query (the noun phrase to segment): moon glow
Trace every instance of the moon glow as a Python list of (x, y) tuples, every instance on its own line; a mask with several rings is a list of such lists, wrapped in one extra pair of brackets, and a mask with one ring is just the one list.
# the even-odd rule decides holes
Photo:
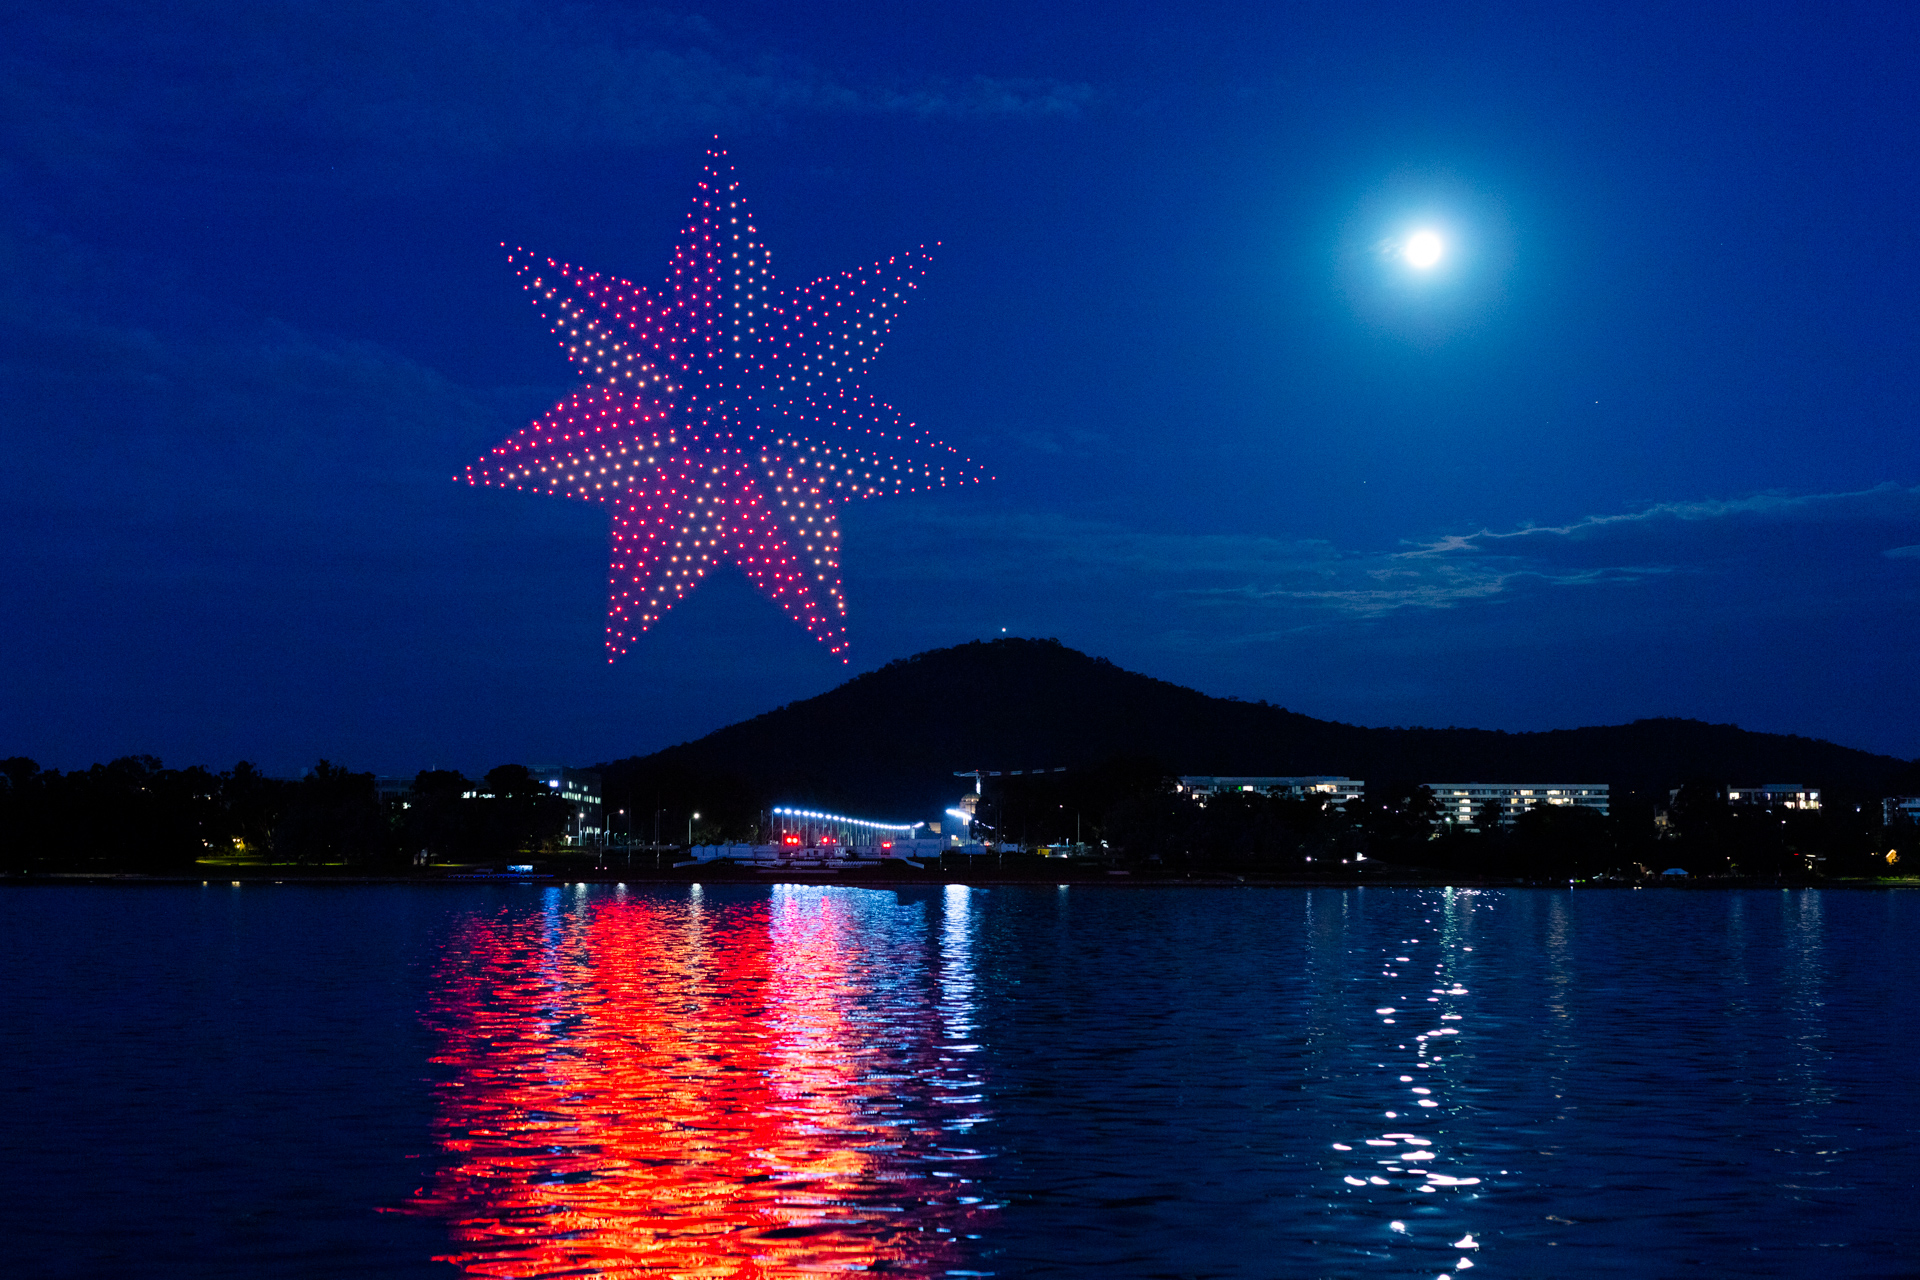
[(1403, 255), (1407, 263), (1416, 269), (1425, 270), (1437, 264), (1444, 252), (1444, 246), (1439, 236), (1430, 230), (1421, 230), (1410, 236), (1404, 246)]
[(1332, 283), (1346, 298), (1358, 323), (1423, 348), (1435, 348), (1487, 322), (1503, 304), (1508, 280), (1515, 266), (1516, 233), (1501, 195), (1477, 189), (1449, 173), (1408, 171), (1385, 175), (1373, 189), (1361, 193), (1339, 226), (1332, 247)]

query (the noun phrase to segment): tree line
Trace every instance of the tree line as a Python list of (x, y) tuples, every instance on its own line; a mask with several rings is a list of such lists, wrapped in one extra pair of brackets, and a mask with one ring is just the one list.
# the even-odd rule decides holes
[(170, 770), (152, 756), (128, 756), (80, 771), (45, 770), (23, 756), (0, 761), (0, 872), (181, 873), (208, 857), (271, 865), (338, 865), (365, 870), (398, 869), (420, 861), (475, 862), (559, 846), (571, 809), (522, 765), (500, 765), (475, 783), (452, 770), (422, 771), (404, 796), (381, 799), (373, 776), (322, 760), (298, 780), (268, 777), (245, 760), (220, 774), (198, 766)]
[[(1079, 840), (1112, 861), (1198, 871), (1281, 873), (1340, 869), (1364, 861), (1457, 875), (1562, 881), (1683, 869), (1693, 876), (1818, 877), (1912, 874), (1920, 864), (1920, 834), (1907, 819), (1884, 827), (1877, 799), (1830, 796), (1819, 811), (1787, 811), (1729, 804), (1719, 781), (1694, 780), (1658, 802), (1616, 795), (1612, 815), (1578, 807), (1539, 807), (1504, 825), (1491, 810), (1467, 824), (1439, 824), (1432, 793), (1414, 782), (1369, 783), (1365, 799), (1347, 807), (1233, 791), (1197, 804), (1168, 770), (1147, 757), (1115, 756), (1096, 768), (1040, 777), (989, 779), (977, 835), (1029, 846)], [(571, 808), (522, 765), (503, 765), (472, 781), (455, 771), (423, 770), (403, 796), (381, 799), (372, 776), (322, 760), (297, 781), (267, 777), (246, 761), (218, 774), (199, 766), (170, 770), (151, 756), (130, 756), (76, 771), (41, 770), (30, 758), (0, 759), (0, 872), (188, 872), (207, 857), (257, 864), (395, 870), (418, 863), (481, 863), (560, 848)], [(773, 802), (839, 808), (833, 796), (767, 795), (739, 777), (662, 761), (630, 761), (604, 768), (611, 843), (762, 840), (766, 810)]]
[(1794, 878), (1911, 875), (1920, 864), (1920, 833), (1907, 818), (1884, 826), (1878, 798), (1829, 795), (1822, 810), (1800, 811), (1729, 804), (1723, 782), (1692, 780), (1658, 803), (1620, 795), (1611, 814), (1579, 806), (1538, 806), (1503, 824), (1498, 804), (1486, 806), (1470, 823), (1443, 823), (1433, 793), (1415, 781), (1369, 782), (1364, 799), (1343, 808), (1315, 799), (1282, 799), (1255, 792), (1225, 792), (1198, 803), (1169, 772), (1149, 760), (1116, 758), (1091, 771), (1036, 779), (990, 780), (983, 810), (992, 835), (1023, 844), (1065, 842), (1077, 836), (1121, 860), (1197, 870), (1249, 873), (1337, 869), (1366, 861), (1460, 875), (1560, 881), (1684, 870), (1690, 875)]
[[(1790, 811), (1729, 804), (1722, 781), (1690, 780), (1673, 796), (1615, 791), (1610, 815), (1579, 807), (1541, 806), (1504, 825), (1498, 812), (1482, 811), (1471, 824), (1444, 824), (1432, 793), (1415, 781), (1369, 782), (1365, 799), (1344, 809), (1318, 801), (1276, 798), (1253, 792), (1223, 793), (1201, 805), (1179, 787), (1179, 778), (1155, 758), (1121, 754), (1083, 771), (988, 778), (975, 836), (1027, 846), (1081, 842), (1112, 862), (1246, 874), (1332, 870), (1366, 861), (1453, 875), (1560, 881), (1685, 870), (1692, 876), (1827, 877), (1913, 874), (1920, 865), (1920, 832), (1903, 820), (1884, 828), (1877, 796), (1830, 790), (1820, 811)], [(602, 765), (609, 813), (621, 810), (634, 838), (645, 842), (656, 828), (665, 840), (752, 841), (766, 838), (762, 825), (769, 804), (791, 804), (893, 820), (914, 814), (866, 811), (849, 795), (794, 786), (774, 793), (732, 771), (707, 770), (666, 755)], [(1920, 768), (1894, 781), (1920, 792)], [(964, 833), (950, 815), (940, 814), (943, 833)], [(1890, 865), (1887, 851), (1905, 851)], [(954, 799), (966, 780), (954, 779)]]

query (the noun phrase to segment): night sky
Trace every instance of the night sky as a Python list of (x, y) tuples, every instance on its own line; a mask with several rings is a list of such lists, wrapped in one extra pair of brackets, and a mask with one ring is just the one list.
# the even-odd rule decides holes
[[(1919, 756), (1920, 294), (1920, 12), (1904, 5), (726, 4), (680, 10), (590, 4), (214, 2), (14, 6), (0, 22), (0, 436), (12, 484), (0, 515), (0, 750), (66, 769), (126, 753), (292, 773), (321, 756), (374, 771), (610, 759), (688, 739), (918, 651), (1001, 634), (1050, 637), (1168, 680), (1361, 724), (1541, 729), (1677, 714)], [(843, 510), (850, 666), (726, 569), (611, 665), (605, 655), (608, 517), (602, 507), (453, 481), (577, 384), (506, 260), (501, 241), (647, 284), (660, 282), (712, 139), (728, 149), (783, 284), (939, 242), (932, 268), (875, 365), (868, 389), (993, 474), (991, 484), (855, 504)], [(1395, 248), (1422, 227), (1442, 234), (1442, 262), (1420, 273)]]

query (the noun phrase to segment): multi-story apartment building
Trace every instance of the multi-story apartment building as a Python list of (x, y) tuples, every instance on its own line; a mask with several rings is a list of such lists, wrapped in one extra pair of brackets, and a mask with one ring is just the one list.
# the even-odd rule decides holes
[(1776, 809), (1817, 810), (1821, 809), (1821, 791), (1798, 783), (1773, 783), (1754, 786), (1729, 786), (1725, 796), (1730, 804)]
[(571, 812), (565, 840), (571, 847), (598, 847), (605, 844), (606, 830), (601, 777), (597, 772), (560, 766), (531, 769), (535, 777), (546, 785), (553, 796), (571, 805)]
[(1526, 812), (1540, 806), (1578, 806), (1596, 810), (1604, 816), (1610, 812), (1610, 785), (1601, 783), (1568, 784), (1427, 783), (1439, 809), (1438, 822), (1477, 828), (1485, 806), (1491, 803), (1499, 804), (1499, 825), (1509, 825)]

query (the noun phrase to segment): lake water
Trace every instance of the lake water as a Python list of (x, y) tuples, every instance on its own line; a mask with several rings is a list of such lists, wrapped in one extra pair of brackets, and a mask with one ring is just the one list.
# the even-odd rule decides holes
[(20, 887), (0, 893), (2, 1271), (9, 1276), (775, 1276), (865, 1271), (909, 1275), (1260, 1277), (1913, 1276), (1920, 1271), (1915, 1035), (1920, 895), (1897, 892), (1504, 891), (1043, 888), (228, 887)]

